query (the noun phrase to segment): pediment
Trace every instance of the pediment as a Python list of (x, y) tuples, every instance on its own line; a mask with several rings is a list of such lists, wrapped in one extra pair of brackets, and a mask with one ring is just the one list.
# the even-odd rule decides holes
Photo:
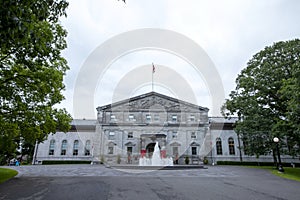
[(196, 142), (193, 142), (189, 145), (192, 146), (200, 146), (200, 144)]
[(181, 144), (177, 142), (173, 142), (169, 145), (172, 146), (181, 146)]
[(117, 144), (113, 142), (109, 142), (107, 145), (111, 147), (112, 146), (116, 146)]
[(125, 146), (135, 146), (135, 144), (131, 142), (127, 142), (126, 144), (125, 142)]
[(208, 108), (203, 107), (193, 104), (164, 95), (155, 92), (152, 92), (141, 95), (128, 99), (111, 104), (104, 106), (98, 107), (97, 110), (100, 111), (124, 111), (151, 110), (162, 110), (178, 112), (183, 111), (201, 111), (208, 112)]

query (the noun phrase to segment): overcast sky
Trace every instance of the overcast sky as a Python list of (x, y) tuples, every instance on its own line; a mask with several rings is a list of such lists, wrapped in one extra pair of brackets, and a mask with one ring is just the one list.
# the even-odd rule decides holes
[[(60, 20), (68, 32), (67, 42), (69, 46), (63, 53), (70, 67), (65, 79), (66, 90), (64, 94), (66, 98), (58, 107), (65, 107), (75, 118), (96, 118), (95, 113), (84, 113), (74, 116), (73, 97), (76, 80), (80, 70), (92, 52), (108, 40), (120, 34), (137, 29), (150, 28), (167, 29), (183, 35), (197, 43), (207, 54), (214, 64), (222, 80), (226, 98), (230, 91), (235, 88), (235, 80), (239, 72), (245, 67), (248, 60), (257, 52), (277, 41), (288, 40), (300, 37), (300, 28), (299, 24), (300, 14), (300, 1), (296, 0), (242, 0), (191, 0), (187, 1), (179, 0), (127, 0), (125, 5), (122, 1), (112, 0), (87, 0), (81, 1), (69, 0), (70, 5), (67, 11), (68, 17)], [(95, 107), (110, 103), (116, 91), (125, 93), (129, 96), (134, 96), (142, 93), (151, 91), (151, 65), (152, 61), (157, 67), (154, 76), (155, 91), (186, 100), (184, 96), (176, 94), (166, 82), (159, 84), (160, 65), (163, 72), (163, 66), (176, 72), (190, 85), (196, 100), (198, 105), (210, 108), (210, 115), (220, 115), (217, 108), (213, 109), (209, 90), (201, 74), (196, 74), (190, 64), (174, 54), (158, 50), (148, 50), (144, 49), (130, 53), (115, 60), (99, 78), (95, 92), (93, 105), (82, 105)], [(144, 83), (140, 82), (135, 88), (124, 88), (124, 79), (128, 82), (131, 72), (135, 76), (138, 71), (140, 77), (145, 79)], [(142, 67), (149, 66), (149, 70), (137, 70)], [(170, 76), (170, 80), (176, 78)], [(212, 79), (215, 77), (204, 77)]]

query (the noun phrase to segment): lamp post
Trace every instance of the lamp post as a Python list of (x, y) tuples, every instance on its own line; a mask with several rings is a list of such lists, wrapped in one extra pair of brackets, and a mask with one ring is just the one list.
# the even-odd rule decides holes
[(279, 148), (279, 138), (278, 137), (274, 137), (273, 140), (276, 145), (276, 149), (278, 157), (278, 171), (280, 172), (284, 172), (284, 170), (282, 166), (280, 155)]

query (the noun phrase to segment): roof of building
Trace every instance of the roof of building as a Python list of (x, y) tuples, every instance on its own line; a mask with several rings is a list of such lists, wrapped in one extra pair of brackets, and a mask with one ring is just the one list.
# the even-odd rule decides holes
[(234, 123), (239, 119), (236, 117), (229, 118), (219, 117), (209, 117), (210, 124), (211, 123)]
[(149, 97), (154, 96), (169, 100), (170, 101), (184, 105), (208, 112), (209, 110), (208, 108), (197, 105), (181, 100), (175, 98), (162, 94), (155, 92), (151, 92), (147, 93), (140, 95), (127, 99), (123, 100), (110, 104), (109, 104), (102, 106), (97, 107), (98, 112), (100, 110), (112, 109), (110, 108), (115, 107), (123, 104), (127, 104), (141, 99)]
[(96, 126), (96, 124), (97, 120), (93, 119), (73, 119), (71, 123), (71, 131), (86, 130), (92, 131), (95, 130)]

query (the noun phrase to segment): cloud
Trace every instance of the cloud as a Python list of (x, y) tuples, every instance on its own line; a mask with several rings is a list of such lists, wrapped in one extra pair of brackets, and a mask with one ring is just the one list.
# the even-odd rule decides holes
[[(215, 0), (205, 1), (193, 0), (189, 1), (169, 0), (127, 0), (126, 4), (116, 0), (92, 0), (80, 1), (70, 0), (70, 5), (68, 9), (68, 17), (61, 20), (69, 34), (67, 38), (68, 49), (63, 52), (71, 68), (65, 78), (66, 90), (66, 100), (59, 106), (66, 107), (71, 113), (72, 101), (72, 93), (77, 75), (84, 62), (93, 50), (111, 37), (130, 30), (144, 28), (157, 28), (173, 30), (185, 35), (200, 45), (207, 53), (213, 61), (222, 77), (225, 93), (228, 94), (235, 86), (235, 79), (240, 70), (245, 67), (248, 60), (256, 53), (276, 41), (293, 39), (300, 36), (300, 28), (298, 24), (300, 2), (279, 0), (270, 1), (250, 0), (235, 0), (221, 1)], [(144, 52), (123, 57), (107, 73), (103, 80), (103, 84), (96, 95), (102, 101), (95, 102), (101, 104), (109, 101), (118, 82), (128, 73), (136, 67), (150, 63), (154, 61), (158, 64), (170, 66), (181, 74), (193, 85), (201, 81), (199, 77), (192, 77), (193, 73), (186, 65), (182, 71), (183, 63), (165, 54), (152, 52)], [(197, 95), (206, 95), (199, 90), (195, 90)]]

